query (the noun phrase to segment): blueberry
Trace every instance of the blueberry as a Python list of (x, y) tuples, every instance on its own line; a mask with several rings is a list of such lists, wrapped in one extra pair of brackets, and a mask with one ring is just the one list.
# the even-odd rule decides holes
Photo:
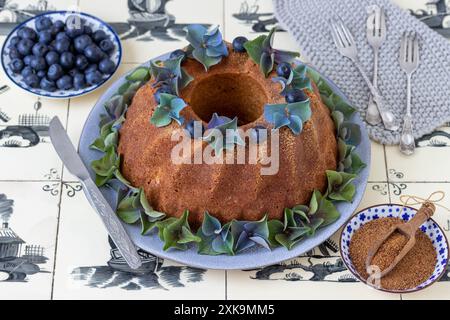
[(83, 27), (75, 26), (70, 26), (72, 27), (66, 26), (65, 33), (66, 33), (68, 37), (73, 39), (81, 35), (83, 35), (84, 31), (84, 29)]
[(251, 129), (250, 136), (250, 141), (255, 144), (258, 144), (263, 142), (267, 140), (267, 137), (268, 133), (267, 128), (261, 125), (258, 125)]
[(105, 39), (101, 41), (99, 45), (101, 50), (106, 53), (110, 53), (115, 50), (114, 49), (115, 47), (111, 40), (107, 39)]
[(290, 64), (285, 62), (279, 64), (276, 70), (277, 71), (277, 75), (286, 79), (290, 79), (289, 78), (291, 74), (292, 69)]
[(205, 130), (203, 125), (199, 121), (201, 128), (201, 132), (198, 132), (198, 134), (196, 134), (195, 126), (196, 122), (195, 120), (189, 120), (191, 121), (187, 122), (185, 128), (189, 133), (191, 137), (191, 138), (196, 139), (202, 138), (203, 135)]
[(78, 70), (82, 71), (86, 69), (89, 65), (89, 63), (87, 59), (84, 55), (77, 55), (75, 61), (75, 65)]
[(82, 53), (86, 47), (92, 44), (93, 42), (90, 36), (89, 36), (85, 34), (79, 36), (74, 39), (74, 47), (77, 52)]
[(73, 85), (76, 90), (79, 90), (85, 88), (86, 86), (85, 76), (84, 75), (80, 73), (76, 73), (73, 78)]
[(75, 58), (73, 54), (69, 52), (65, 52), (61, 54), (60, 59), (60, 63), (63, 68), (68, 69), (72, 69), (74, 66), (75, 62)]
[(105, 58), (107, 59), (104, 59), (100, 62), (98, 67), (101, 72), (105, 74), (111, 74), (115, 71), (116, 67), (115, 63), (109, 59)]
[(246, 52), (246, 50), (244, 46), (245, 43), (248, 42), (248, 39), (245, 37), (240, 36), (235, 38), (232, 43), (233, 49), (236, 52)]
[(58, 34), (56, 33), (63, 31), (65, 27), (65, 23), (63, 21), (59, 20), (58, 20), (54, 22), (52, 28), (52, 33), (54, 29), (58, 31), (54, 34)]
[(183, 57), (182, 61), (184, 61), (186, 57), (186, 52), (183, 50), (179, 49), (174, 51), (170, 54), (170, 59), (175, 59), (180, 57), (181, 56)]
[(25, 56), (30, 54), (34, 45), (34, 43), (32, 40), (28, 39), (22, 39), (17, 45), (17, 49), (20, 54), (24, 56)]
[(164, 85), (157, 89), (154, 95), (155, 100), (159, 105), (160, 101), (160, 94), (165, 93), (172, 94), (172, 90), (171, 90), (170, 86), (168, 86)]
[(39, 42), (47, 45), (51, 43), (53, 39), (53, 36), (49, 30), (46, 30), (39, 32), (38, 37), (39, 35)]
[(36, 31), (31, 28), (27, 27), (22, 27), (18, 32), (18, 36), (22, 38), (23, 39), (28, 39), (34, 41), (37, 39), (37, 35)]
[(48, 17), (44, 17), (46, 16), (36, 19), (35, 24), (36, 30), (39, 31), (47, 30), (51, 28), (53, 24), (51, 19)]
[(25, 65), (28, 66), (31, 64), (31, 60), (32, 60), (34, 56), (32, 55), (27, 55), (29, 56), (25, 56), (23, 59)]
[(71, 89), (73, 85), (73, 81), (72, 77), (68, 75), (64, 75), (64, 76), (57, 80), (56, 83), (57, 87), (61, 90), (67, 90)]
[(96, 85), (102, 82), (103, 81), (103, 77), (101, 73), (98, 71), (93, 71), (86, 74), (86, 82), (90, 85)]
[(30, 61), (30, 66), (36, 71), (44, 70), (48, 67), (47, 66), (45, 59), (42, 57), (38, 57), (34, 56)]
[(52, 92), (56, 91), (56, 85), (54, 81), (47, 79), (49, 78), (43, 77), (40, 82), (40, 88), (46, 91)]
[(98, 69), (98, 65), (96, 64), (90, 64), (84, 71), (85, 74), (99, 70)]
[(9, 48), (15, 47), (20, 41), (22, 39), (18, 36), (15, 36), (11, 38), (10, 41)]
[(49, 51), (45, 56), (46, 61), (48, 65), (52, 65), (58, 63), (59, 63), (60, 57), (60, 55), (55, 51)]
[(60, 53), (62, 53), (68, 51), (69, 51), (70, 45), (70, 41), (67, 39), (58, 39), (60, 40), (56, 40), (55, 45), (55, 50)]
[(70, 39), (65, 32), (60, 32), (56, 34), (56, 36), (55, 40), (57, 41), (63, 39), (65, 39), (70, 40)]
[(308, 99), (307, 95), (302, 91), (304, 90), (297, 89), (293, 89), (288, 91), (285, 98), (287, 103), (293, 103), (306, 101)]
[(35, 74), (29, 74), (28, 76), (24, 78), (24, 82), (27, 83), (25, 84), (33, 88), (35, 88), (39, 87), (40, 80), (38, 76)]
[(41, 70), (37, 72), (36, 75), (41, 79), (45, 77), (47, 73), (45, 72), (47, 71)]
[(89, 35), (89, 36), (93, 34), (93, 32), (92, 28), (86, 25), (84, 27), (84, 34)]
[(97, 30), (93, 35), (93, 39), (96, 43), (100, 43), (103, 40), (108, 38), (107, 34), (102, 30)]
[(23, 60), (19, 59), (15, 59), (10, 62), (10, 66), (11, 70), (15, 73), (20, 73), (24, 67), (24, 63)]
[(9, 50), (9, 56), (11, 60), (19, 58), (20, 60), (23, 56), (22, 55), (17, 48), (14, 47)]
[(87, 59), (91, 62), (98, 62), (104, 57), (104, 53), (103, 52), (97, 45), (93, 44), (91, 44), (85, 48), (84, 53)]
[(26, 66), (22, 69), (21, 74), (23, 78), (24, 78), (32, 74), (34, 74), (34, 73), (33, 69), (29, 66)]
[(47, 75), (48, 79), (53, 80), (57, 80), (63, 76), (64, 74), (63, 68), (58, 64), (54, 64), (50, 66), (47, 72)]
[(40, 57), (41, 57), (45, 56), (49, 49), (48, 48), (45, 44), (39, 43), (37, 43), (33, 46), (32, 51), (33, 55)]

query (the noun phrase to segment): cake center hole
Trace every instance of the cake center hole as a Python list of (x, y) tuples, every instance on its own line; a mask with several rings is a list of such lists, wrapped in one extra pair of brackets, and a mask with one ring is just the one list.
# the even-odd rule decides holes
[(250, 76), (246, 74), (221, 74), (210, 76), (197, 83), (196, 87), (192, 94), (190, 104), (194, 111), (201, 119), (207, 123), (210, 121), (215, 112), (220, 116), (225, 116), (232, 119), (238, 117), (238, 125), (241, 126), (256, 121), (263, 113), (264, 106), (269, 100), (260, 83)]

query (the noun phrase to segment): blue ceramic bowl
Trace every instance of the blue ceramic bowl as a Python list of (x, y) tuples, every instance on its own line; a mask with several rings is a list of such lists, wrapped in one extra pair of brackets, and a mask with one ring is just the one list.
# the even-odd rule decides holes
[[(358, 176), (355, 182), (356, 186), (356, 193), (352, 203), (337, 203), (337, 208), (341, 214), (340, 219), (329, 226), (318, 231), (313, 238), (305, 239), (290, 251), (281, 247), (269, 251), (263, 248), (254, 248), (241, 253), (235, 256), (216, 256), (198, 255), (197, 250), (194, 246), (186, 251), (178, 251), (174, 250), (164, 251), (163, 244), (155, 232), (147, 236), (142, 236), (139, 225), (124, 225), (133, 241), (136, 245), (144, 250), (162, 258), (171, 260), (182, 264), (200, 268), (210, 269), (245, 270), (275, 264), (298, 256), (314, 248), (328, 239), (350, 218), (357, 208), (365, 191), (369, 174), (371, 145), (365, 127), (358, 114), (354, 114), (352, 121), (361, 127), (362, 140), (357, 149), (358, 154), (367, 166)], [(87, 119), (80, 140), (79, 153), (86, 166), (90, 168), (90, 163), (102, 156), (100, 152), (90, 149), (89, 145), (98, 137), (100, 116), (104, 111), (104, 105), (117, 91), (124, 82), (127, 75), (124, 75), (107, 90), (94, 107)], [(115, 192), (107, 188), (102, 188), (102, 192), (114, 208), (115, 204)], [(335, 85), (328, 81), (333, 90), (348, 101)], [(168, 54), (157, 58), (154, 60), (164, 60), (168, 58)], [(149, 67), (150, 61), (141, 66)], [(95, 178), (94, 172), (90, 169), (91, 176)]]
[(349, 247), (352, 237), (356, 231), (368, 222), (382, 218), (398, 218), (408, 222), (417, 213), (417, 209), (394, 204), (383, 204), (377, 206), (371, 207), (363, 210), (356, 214), (344, 227), (341, 235), (340, 244), (341, 256), (348, 269), (361, 281), (379, 290), (394, 293), (409, 293), (419, 291), (433, 284), (441, 278), (446, 270), (449, 256), (448, 242), (444, 232), (434, 220), (430, 219), (421, 226), (421, 230), (430, 238), (436, 251), (437, 261), (434, 272), (425, 282), (414, 288), (407, 290), (389, 290), (375, 287), (368, 283), (357, 272), (351, 260), (349, 252)]
[[(19, 87), (28, 92), (36, 95), (49, 98), (64, 99), (71, 98), (84, 95), (97, 89), (110, 79), (117, 70), (120, 64), (122, 56), (122, 47), (118, 36), (112, 28), (108, 24), (96, 17), (83, 13), (76, 13), (69, 11), (55, 11), (38, 15), (18, 25), (8, 36), (2, 48), (1, 55), (1, 60), (4, 71), (11, 81)], [(37, 88), (32, 88), (24, 83), (23, 78), (20, 74), (15, 74), (11, 69), (9, 65), (11, 61), (9, 54), (9, 49), (12, 38), (17, 35), (18, 30), (25, 26), (29, 27), (35, 30), (35, 21), (42, 16), (49, 17), (53, 21), (60, 20), (65, 21), (68, 16), (74, 15), (75, 14), (81, 16), (85, 21), (86, 24), (91, 27), (93, 31), (102, 30), (106, 33), (115, 46), (110, 58), (115, 63), (116, 67), (113, 73), (104, 77), (102, 82), (96, 85), (90, 86), (80, 90), (59, 90), (52, 92), (47, 91)]]

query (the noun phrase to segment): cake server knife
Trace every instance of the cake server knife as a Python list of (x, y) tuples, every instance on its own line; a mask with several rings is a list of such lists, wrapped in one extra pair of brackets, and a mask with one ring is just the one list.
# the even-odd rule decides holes
[(96, 210), (105, 226), (110, 236), (116, 245), (125, 260), (132, 269), (138, 269), (142, 264), (141, 260), (134, 245), (119, 219), (91, 178), (89, 173), (70, 140), (58, 117), (54, 117), (51, 121), (49, 131), (52, 143), (57, 153), (68, 170), (80, 180), (85, 194), (92, 207)]

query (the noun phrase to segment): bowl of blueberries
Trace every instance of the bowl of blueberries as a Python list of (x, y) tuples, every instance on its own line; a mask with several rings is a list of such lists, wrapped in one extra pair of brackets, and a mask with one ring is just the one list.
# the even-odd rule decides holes
[(86, 94), (98, 88), (113, 76), (121, 62), (122, 50), (119, 38), (110, 26), (101, 20), (88, 14), (65, 11), (55, 11), (36, 16), (24, 22), (15, 28), (8, 36), (3, 46), (1, 56), (3, 69), (12, 82), (28, 92), (41, 96), (51, 98), (70, 98)]

